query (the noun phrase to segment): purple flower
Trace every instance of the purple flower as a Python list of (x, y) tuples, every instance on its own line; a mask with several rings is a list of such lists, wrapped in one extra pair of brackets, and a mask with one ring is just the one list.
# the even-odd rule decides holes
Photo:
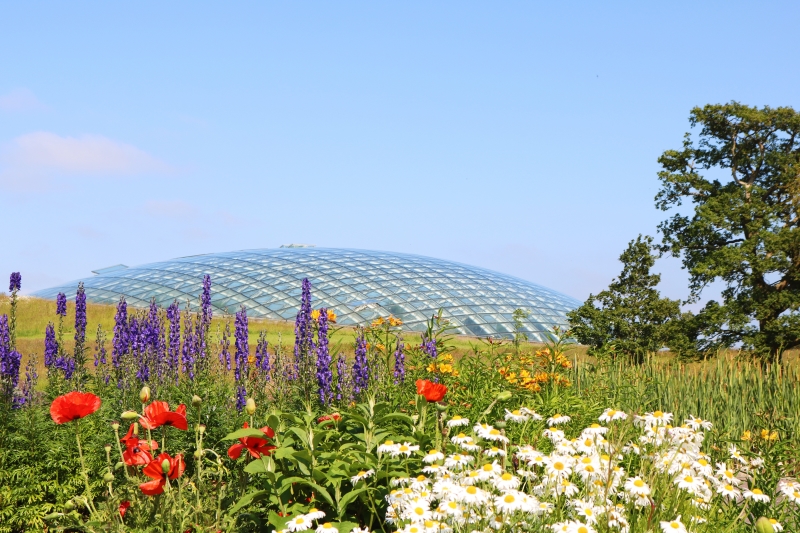
[(230, 322), (226, 320), (225, 328), (222, 334), (222, 338), (220, 342), (220, 352), (219, 356), (220, 364), (224, 366), (229, 372), (231, 368), (230, 343)]
[(117, 310), (115, 316), (115, 324), (113, 332), (112, 347), (112, 364), (116, 369), (120, 366), (122, 356), (128, 351), (130, 343), (130, 335), (128, 323), (127, 304), (123, 296), (121, 297), (117, 306)]
[(71, 380), (72, 377), (75, 371), (75, 360), (67, 355), (58, 357), (54, 365), (57, 368), (63, 371), (66, 380)]
[(256, 349), (255, 357), (256, 367), (263, 372), (266, 381), (270, 380), (271, 365), (268, 350), (268, 343), (265, 332), (261, 330)]
[(394, 371), (394, 383), (396, 384), (404, 382), (405, 378), (405, 356), (403, 351), (404, 347), (402, 341), (398, 338), (394, 355), (395, 360)]
[(86, 297), (83, 282), (79, 282), (75, 303), (75, 334), (74, 338), (75, 342), (75, 355), (77, 361), (81, 361), (85, 342), (87, 320), (86, 311)]
[(327, 309), (321, 308), (318, 321), (317, 344), (317, 359), (316, 363), (317, 371), (318, 392), (321, 404), (325, 406), (330, 403), (332, 396), (331, 385), (332, 387), (331, 357), (329, 353), (328, 342), (328, 326)]
[(236, 381), (239, 382), (247, 376), (247, 368), (249, 352), (248, 339), (248, 321), (245, 307), (243, 305), (240, 311), (236, 313), (235, 320), (235, 360), (236, 366), (234, 372)]
[(236, 405), (237, 411), (241, 412), (244, 408), (246, 404), (246, 388), (242, 385), (237, 386), (237, 390)]
[(57, 308), (56, 311), (57, 315), (62, 316), (66, 316), (67, 312), (67, 304), (66, 295), (63, 293), (58, 293), (56, 299)]
[(306, 366), (309, 354), (313, 347), (313, 333), (311, 313), (311, 285), (308, 279), (304, 278), (302, 282), (301, 307), (296, 317), (295, 328), (295, 343), (294, 347), (295, 367), (295, 374), (299, 376), (301, 367)]
[(21, 354), (15, 350), (12, 349), (11, 344), (8, 315), (0, 315), (0, 377), (4, 390), (3, 392), (10, 398), (19, 381), (19, 375), (21, 359)]
[(343, 398), (345, 393), (346, 385), (345, 381), (347, 373), (347, 368), (346, 359), (344, 354), (340, 353), (337, 359), (336, 370), (337, 368), (336, 400), (340, 402)]
[(17, 405), (20, 406), (26, 404), (30, 405), (33, 401), (38, 380), (38, 375), (36, 371), (36, 362), (35, 357), (30, 356), (25, 368), (25, 380), (21, 388), (21, 397), (18, 398)]
[(21, 289), (21, 274), (18, 272), (13, 272), (10, 276), (9, 291), (12, 293)]
[(192, 322), (188, 309), (184, 314), (184, 337), (182, 351), (182, 369), (184, 373), (188, 375), (190, 380), (194, 380), (196, 349), (196, 345)]
[(179, 366), (180, 352), (180, 310), (176, 299), (167, 309), (167, 318), (169, 325), (168, 354), (167, 352), (168, 366), (171, 375), (177, 379), (177, 375)]
[(363, 329), (359, 328), (356, 342), (354, 363), (352, 368), (353, 382), (353, 391), (356, 396), (368, 388), (369, 375), (369, 368), (367, 358), (367, 354), (366, 341)]
[(59, 349), (56, 337), (54, 326), (52, 322), (49, 322), (46, 328), (44, 354), (44, 365), (48, 368), (55, 364)]
[(433, 337), (428, 337), (427, 333), (423, 333), (422, 336), (421, 348), (423, 352), (427, 354), (430, 358), (435, 359), (438, 355), (438, 351), (436, 341)]
[(203, 280), (203, 289), (201, 295), (201, 311), (202, 323), (206, 325), (210, 324), (213, 314), (211, 303), (211, 279), (209, 275), (204, 275)]

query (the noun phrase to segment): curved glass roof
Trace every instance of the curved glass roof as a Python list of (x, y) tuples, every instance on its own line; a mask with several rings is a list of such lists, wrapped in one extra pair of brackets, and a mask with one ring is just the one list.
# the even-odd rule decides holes
[[(115, 304), (122, 295), (132, 306), (147, 306), (153, 297), (160, 306), (167, 306), (176, 299), (183, 304), (188, 300), (195, 306), (202, 288), (202, 275), (210, 274), (212, 282), (212, 304), (216, 313), (233, 314), (243, 304), (251, 317), (293, 320), (300, 306), (301, 280), (307, 276), (312, 285), (312, 306), (333, 308), (338, 316), (338, 323), (348, 325), (364, 324), (379, 316), (393, 315), (403, 320), (409, 330), (424, 331), (427, 319), (442, 307), (444, 316), (457, 328), (456, 333), (480, 336), (511, 337), (514, 330), (512, 314), (519, 307), (530, 313), (523, 329), (533, 341), (545, 340), (543, 333), (556, 325), (566, 326), (566, 312), (580, 305), (577, 300), (552, 290), (515, 277), (468, 265), (416, 255), (364, 250), (362, 249), (290, 248), (248, 250), (192, 256), (127, 268), (122, 265), (96, 271), (97, 275), (84, 279), (87, 300), (98, 303)], [(78, 281), (39, 291), (33, 295), (54, 300), (58, 292), (74, 293)]]

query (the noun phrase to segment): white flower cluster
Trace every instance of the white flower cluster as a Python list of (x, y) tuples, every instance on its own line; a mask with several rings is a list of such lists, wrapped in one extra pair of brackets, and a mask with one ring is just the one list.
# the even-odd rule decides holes
[[(680, 516), (659, 522), (662, 532), (686, 533), (688, 523), (704, 523), (710, 510), (739, 507), (745, 502), (770, 502), (770, 498), (753, 483), (764, 462), (759, 458), (747, 458), (734, 446), (730, 447), (727, 460), (714, 462), (702, 449), (705, 431), (711, 428), (710, 422), (691, 417), (679, 426), (672, 426), (672, 414), (657, 411), (633, 418), (631, 425), (625, 412), (607, 408), (596, 423), (584, 429), (577, 438), (568, 439), (558, 426), (569, 423), (571, 418), (561, 414), (548, 418), (543, 433), (548, 453), (529, 445), (511, 445), (503, 430), (484, 424), (475, 424), (471, 436), (462, 431), (452, 436), (443, 450), (429, 450), (422, 459), (426, 465), (419, 477), (393, 479), (386, 520), (402, 533), (447, 533), (454, 531), (530, 530), (547, 526), (555, 533), (593, 533), (598, 529), (628, 533), (634, 513), (649, 514), (656, 507), (652, 487), (668, 490), (685, 503), (684, 509), (693, 511), (686, 521)], [(506, 422), (520, 424), (543, 419), (537, 413), (525, 408), (506, 412)], [(800, 483), (786, 480), (778, 487), (785, 498), (800, 505)], [(453, 433), (469, 426), (467, 418), (455, 417), (445, 424)], [(395, 457), (408, 456), (393, 443), (387, 443), (382, 450)], [(625, 472), (624, 464), (639, 465), (636, 472)], [(773, 531), (782, 531), (781, 524), (771, 519)], [(617, 435), (633, 436), (615, 444)]]
[[(287, 523), (284, 529), (278, 530), (273, 530), (272, 533), (291, 533), (305, 531), (314, 527), (314, 523), (325, 517), (325, 513), (315, 508), (311, 508), (308, 513), (293, 516)], [(318, 525), (315, 529), (315, 533), (340, 533), (334, 524), (326, 522)], [(367, 528), (361, 528), (355, 527), (349, 533), (370, 533)]]

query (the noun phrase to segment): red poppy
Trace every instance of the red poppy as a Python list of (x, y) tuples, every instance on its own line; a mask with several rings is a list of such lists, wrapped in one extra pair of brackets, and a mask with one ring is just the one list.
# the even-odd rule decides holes
[(443, 399), (447, 391), (447, 387), (445, 385), (431, 382), (427, 380), (417, 380), (416, 383), (417, 389), (417, 393), (424, 396), (428, 402), (437, 402)]
[(319, 423), (332, 420), (336, 422), (338, 422), (342, 418), (340, 414), (338, 413), (332, 413), (334, 414), (327, 415), (323, 415), (318, 418), (317, 421)]
[(167, 402), (161, 401), (154, 401), (145, 408), (143, 417), (139, 419), (139, 423), (146, 429), (152, 430), (163, 425), (172, 426), (185, 431), (188, 427), (186, 416), (186, 404), (180, 404), (174, 412), (169, 410), (169, 406)]
[(129, 501), (122, 501), (119, 506), (119, 513), (121, 517), (125, 517), (124, 516), (131, 504)]
[(185, 465), (182, 454), (178, 454), (173, 458), (167, 453), (162, 453), (141, 470), (143, 474), (153, 479), (153, 481), (143, 483), (139, 485), (140, 489), (142, 493), (149, 496), (156, 495), (163, 493), (167, 479), (175, 479), (182, 475), (185, 469)]
[(140, 439), (138, 435), (134, 435), (134, 424), (131, 424), (127, 434), (119, 440), (127, 447), (123, 454), (123, 460), (128, 466), (145, 465), (152, 461), (152, 456), (149, 452), (153, 451), (158, 447), (158, 443), (154, 440), (150, 441)]
[(61, 424), (82, 418), (97, 411), (101, 405), (101, 398), (91, 393), (74, 391), (58, 397), (52, 403), (50, 409), (50, 413), (53, 420), (56, 424)]
[[(269, 444), (267, 439), (272, 439), (274, 436), (274, 431), (269, 427), (264, 427), (260, 429), (266, 438), (254, 437), (245, 437), (237, 439), (241, 442), (232, 445), (228, 451), (228, 456), (234, 460), (238, 459), (245, 448), (253, 458), (257, 459), (264, 455), (269, 456), (272, 450), (277, 447)], [(246, 421), (242, 428), (248, 428), (249, 426)]]

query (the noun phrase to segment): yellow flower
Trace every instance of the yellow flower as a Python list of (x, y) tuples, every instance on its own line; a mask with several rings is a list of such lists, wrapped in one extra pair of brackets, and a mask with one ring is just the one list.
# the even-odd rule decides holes
[(404, 322), (400, 319), (390, 315), (389, 319), (388, 319), (390, 326), (394, 327), (401, 326)]
[(332, 323), (336, 323), (337, 316), (334, 311), (329, 309), (330, 310), (327, 310), (328, 321)]
[(771, 433), (768, 429), (765, 429), (761, 430), (760, 435), (761, 439), (769, 441), (777, 441), (778, 439), (778, 435), (777, 431), (772, 431)]
[(255, 356), (253, 355), (248, 355), (248, 362), (249, 364), (253, 364), (255, 361)]
[(378, 317), (377, 319), (373, 320), (372, 324), (371, 322), (371, 327), (379, 327), (383, 325), (385, 321), (384, 321), (383, 317)]
[(750, 430), (745, 430), (747, 431), (744, 431), (740, 438), (741, 440), (745, 441), (749, 441), (752, 439), (752, 435)]

